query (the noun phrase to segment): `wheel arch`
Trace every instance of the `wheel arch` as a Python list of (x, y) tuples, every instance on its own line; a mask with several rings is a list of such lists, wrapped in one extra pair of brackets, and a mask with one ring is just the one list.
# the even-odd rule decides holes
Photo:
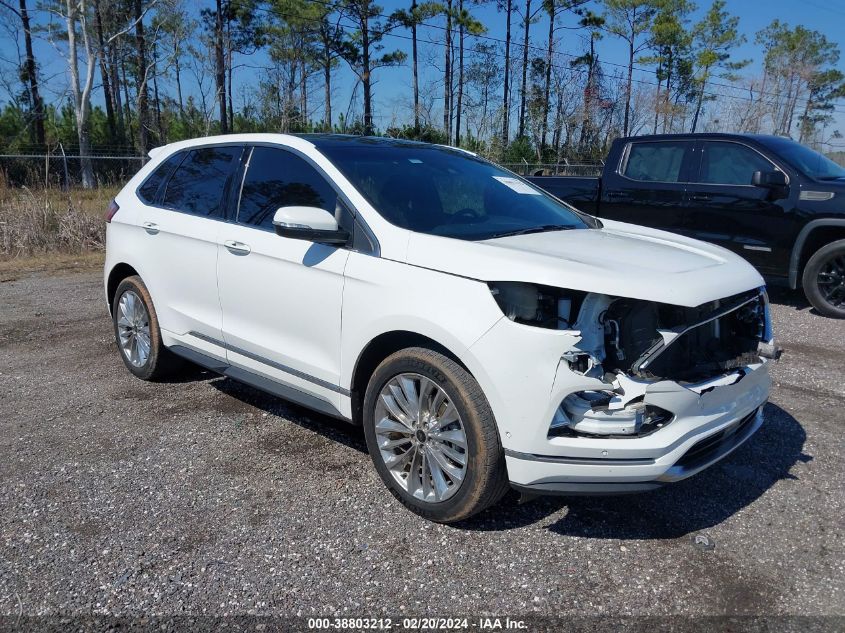
[(801, 230), (792, 249), (789, 268), (789, 284), (791, 289), (797, 289), (801, 283), (801, 278), (806, 263), (817, 250), (827, 244), (845, 238), (845, 218), (827, 218), (809, 221)]
[(113, 266), (108, 275), (106, 287), (107, 298), (109, 310), (111, 312), (116, 292), (119, 285), (126, 278), (138, 274), (137, 269), (126, 263), (122, 262)]
[(392, 330), (380, 334), (368, 342), (359, 354), (353, 369), (350, 390), (353, 423), (360, 424), (362, 420), (363, 405), (364, 395), (371, 376), (380, 363), (390, 355), (403, 349), (415, 347), (421, 347), (438, 352), (451, 359), (472, 375), (471, 371), (459, 356), (442, 343), (428, 336), (410, 330)]

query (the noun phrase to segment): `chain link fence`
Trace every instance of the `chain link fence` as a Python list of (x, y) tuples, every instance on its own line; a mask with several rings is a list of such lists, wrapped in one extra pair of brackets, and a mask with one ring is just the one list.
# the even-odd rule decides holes
[[(79, 155), (73, 154), (53, 153), (49, 154), (0, 154), (0, 186), (15, 187), (27, 187), (31, 189), (52, 188), (71, 189), (81, 185), (81, 159)], [(133, 176), (148, 159), (139, 156), (93, 155), (91, 159), (96, 183), (102, 187), (112, 187), (123, 184)]]

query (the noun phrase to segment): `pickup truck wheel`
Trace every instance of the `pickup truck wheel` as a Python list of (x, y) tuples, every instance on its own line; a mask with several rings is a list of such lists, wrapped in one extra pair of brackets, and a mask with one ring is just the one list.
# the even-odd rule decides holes
[(122, 360), (131, 373), (144, 380), (157, 380), (170, 375), (183, 366), (183, 362), (163, 346), (157, 316), (149, 292), (139, 276), (132, 276), (123, 280), (116, 290), (112, 310), (115, 338)]
[(811, 304), (823, 315), (836, 318), (845, 318), (845, 240), (839, 240), (826, 245), (818, 250), (808, 261), (804, 271), (802, 281), (805, 293)]
[(447, 523), (465, 519), (496, 503), (508, 489), (504, 457), (492, 411), (477, 382), (465, 369), (446, 356), (424, 348), (410, 348), (391, 355), (378, 366), (369, 382), (364, 402), (364, 429), (369, 451), (379, 475), (394, 496), (410, 510), (432, 521)]

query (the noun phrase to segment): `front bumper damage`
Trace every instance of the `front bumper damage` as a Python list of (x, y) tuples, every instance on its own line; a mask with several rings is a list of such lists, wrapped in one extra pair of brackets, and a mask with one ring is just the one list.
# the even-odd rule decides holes
[[(645, 389), (644, 402), (674, 413), (675, 419), (664, 428), (643, 436), (549, 437), (544, 453), (528, 453), (506, 449), (506, 461), (511, 482), (515, 487), (540, 493), (592, 494), (633, 492), (647, 490), (692, 476), (728, 455), (750, 437), (763, 424), (763, 410), (771, 385), (767, 363), (743, 368), (741, 377), (733, 384), (692, 388), (670, 381), (655, 382)], [(561, 385), (556, 397), (564, 397), (570, 390)]]
[[(533, 494), (615, 494), (648, 490), (692, 476), (727, 456), (752, 436), (763, 424), (763, 407), (770, 393), (769, 357), (777, 357), (766, 305), (765, 329), (761, 333), (761, 352), (744, 365), (727, 367), (711, 377), (692, 380), (670, 380), (628, 371), (605, 372), (600, 363), (606, 358), (602, 333), (590, 332), (586, 320), (569, 329), (556, 330), (537, 328), (503, 319), (473, 346), (472, 350), (483, 365), (499, 372), (486, 377), (499, 387), (490, 401), (499, 424), (509, 478), (513, 487)], [(580, 316), (600, 322), (598, 315), (607, 311), (608, 301), (597, 299), (594, 306), (586, 299)], [(583, 362), (583, 354), (589, 354), (591, 361)], [(509, 362), (502, 368), (502, 357)]]

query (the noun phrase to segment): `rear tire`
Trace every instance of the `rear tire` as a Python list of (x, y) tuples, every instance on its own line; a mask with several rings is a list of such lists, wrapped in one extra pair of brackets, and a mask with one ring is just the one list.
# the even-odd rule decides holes
[(392, 354), (378, 366), (369, 381), (364, 402), (364, 430), (369, 451), (377, 471), (392, 494), (411, 511), (431, 521), (447, 523), (463, 520), (495, 504), (509, 488), (503, 453), (493, 413), (477, 381), (459, 364), (440, 353), (424, 348), (409, 348)]
[(148, 290), (139, 276), (129, 276), (119, 284), (114, 297), (112, 308), (113, 323), (116, 343), (122, 359), (128, 370), (138, 378), (150, 381), (158, 380), (171, 375), (183, 367), (183, 362), (162, 344), (159, 325), (155, 309)]
[(838, 240), (824, 246), (814, 253), (805, 267), (802, 279), (803, 289), (808, 300), (820, 313), (826, 316), (836, 318), (845, 318), (845, 240)]

